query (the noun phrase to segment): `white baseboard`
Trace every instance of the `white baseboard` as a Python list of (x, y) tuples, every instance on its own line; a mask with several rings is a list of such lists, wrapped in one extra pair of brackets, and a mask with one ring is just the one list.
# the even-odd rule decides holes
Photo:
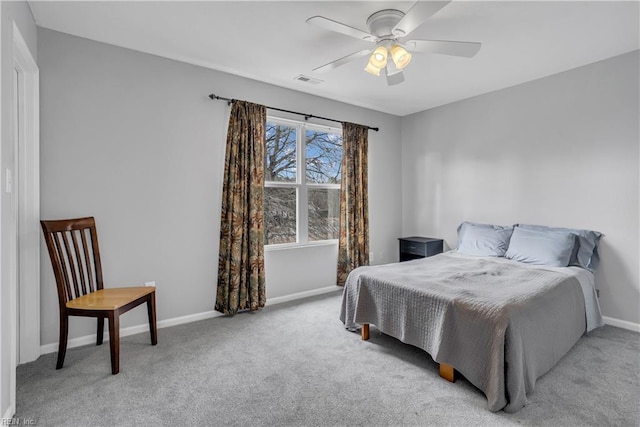
[[(212, 318), (223, 316), (222, 313), (213, 310), (205, 312), (158, 321), (157, 326), (159, 329)], [(336, 286), (331, 286), (324, 288), (316, 289), (289, 295), (267, 299), (266, 305), (273, 305), (286, 302), (323, 294), (339, 290), (343, 288)], [(95, 334), (69, 339), (67, 343), (67, 349), (96, 343), (96, 338)], [(123, 337), (140, 333), (146, 332), (150, 329), (147, 323), (120, 329), (120, 337)], [(40, 346), (40, 354), (42, 355), (58, 351), (58, 342), (47, 344)], [(104, 340), (106, 343), (109, 339), (108, 333), (104, 333)]]
[(640, 324), (627, 321), (609, 317), (603, 316), (603, 320), (605, 324), (625, 329), (636, 332), (640, 332)]
[(337, 286), (331, 286), (329, 287), (321, 288), (303, 292), (288, 295), (279, 297), (271, 298), (267, 299), (266, 305), (273, 305), (300, 299), (313, 296), (329, 293), (335, 291), (341, 290), (344, 288)]

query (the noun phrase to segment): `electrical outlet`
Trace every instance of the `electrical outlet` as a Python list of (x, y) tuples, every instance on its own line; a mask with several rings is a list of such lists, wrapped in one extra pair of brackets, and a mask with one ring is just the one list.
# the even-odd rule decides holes
[(370, 252), (369, 255), (369, 262), (371, 265), (374, 261), (374, 252)]
[(148, 282), (144, 282), (145, 286), (150, 287), (154, 287), (156, 286), (156, 282), (154, 281), (150, 281)]

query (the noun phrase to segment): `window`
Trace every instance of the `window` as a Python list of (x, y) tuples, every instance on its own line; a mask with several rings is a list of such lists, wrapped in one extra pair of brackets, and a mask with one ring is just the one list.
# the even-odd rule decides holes
[(342, 155), (342, 137), (340, 129), (319, 127), (298, 122), (268, 118), (266, 128), (266, 149), (264, 203), (265, 233), (265, 245), (281, 244), (304, 243), (337, 239), (339, 232), (339, 205)]

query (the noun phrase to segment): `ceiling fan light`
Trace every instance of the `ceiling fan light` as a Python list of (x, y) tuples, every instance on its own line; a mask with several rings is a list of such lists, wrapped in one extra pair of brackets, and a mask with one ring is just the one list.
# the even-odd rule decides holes
[(377, 68), (380, 69), (385, 67), (387, 62), (387, 57), (388, 53), (386, 47), (382, 46), (378, 46), (373, 52), (370, 58), (370, 63)]
[(397, 44), (391, 47), (391, 55), (394, 63), (398, 69), (402, 69), (406, 67), (410, 62), (413, 56), (401, 46)]
[(380, 74), (381, 68), (374, 65), (371, 60), (370, 60), (365, 68), (365, 71), (375, 76), (379, 76)]

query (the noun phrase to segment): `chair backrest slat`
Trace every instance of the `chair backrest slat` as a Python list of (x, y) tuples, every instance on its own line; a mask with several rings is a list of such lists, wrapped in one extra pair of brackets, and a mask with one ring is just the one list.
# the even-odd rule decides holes
[[(66, 301), (73, 299), (71, 287), (68, 276), (66, 273), (67, 269), (67, 258), (61, 241), (62, 237), (60, 233), (53, 233), (52, 236), (54, 240), (57, 258), (57, 265), (62, 280), (59, 286), (61, 286), (65, 293), (64, 297)], [(55, 280), (58, 280), (57, 276)]]
[(74, 254), (70, 247), (68, 236), (73, 231), (69, 231), (65, 232), (61, 232), (67, 257), (68, 264), (69, 268), (68, 274), (69, 280), (73, 285), (74, 292), (72, 299), (76, 298), (81, 295), (80, 293), (76, 271), (76, 266), (77, 260), (74, 259)]
[(89, 250), (86, 237), (86, 230), (79, 230), (81, 237), (82, 242), (82, 246), (84, 250), (84, 254), (86, 262), (88, 280), (89, 292), (93, 292), (97, 290), (95, 285), (94, 276), (94, 269), (90, 267), (93, 265), (92, 258), (90, 257)]
[(92, 217), (65, 220), (41, 221), (41, 223), (54, 271), (61, 308), (71, 300), (103, 288), (100, 259), (95, 222)]
[(98, 290), (103, 289), (103, 283), (101, 263), (99, 248), (97, 232), (95, 224), (87, 230), (90, 234), (92, 247), (93, 251), (92, 251), (94, 267), (93, 271), (95, 272), (96, 278), (96, 286)]
[(82, 258), (82, 256), (79, 245), (76, 235), (82, 232), (80, 230), (73, 230), (75, 231), (70, 231), (76, 259), (77, 263), (79, 281), (80, 291), (82, 295), (88, 294), (87, 290), (85, 278), (85, 270), (87, 266), (87, 260)]

